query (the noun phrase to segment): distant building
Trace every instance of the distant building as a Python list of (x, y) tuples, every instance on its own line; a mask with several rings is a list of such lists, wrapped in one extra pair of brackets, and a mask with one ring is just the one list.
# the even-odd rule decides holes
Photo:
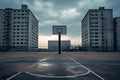
[(100, 9), (90, 9), (82, 20), (82, 46), (85, 50), (92, 51), (112, 51), (113, 49), (113, 10), (111, 9), (106, 9), (103, 7), (98, 8)]
[[(58, 41), (56, 40), (51, 40), (49, 41), (48, 42), (48, 50), (51, 51), (58, 51)], [(62, 51), (66, 51), (70, 50), (71, 44), (70, 45), (70, 40), (63, 40), (62, 39), (61, 44)]]
[(38, 47), (38, 21), (31, 11), (32, 10), (28, 9), (27, 5), (23, 5), (22, 4), (21, 9), (11, 9), (13, 8), (0, 9), (0, 51), (5, 51), (9, 50), (14, 51), (32, 51), (37, 49)]
[(114, 46), (116, 51), (120, 51), (120, 17), (116, 17), (115, 19), (114, 17)]

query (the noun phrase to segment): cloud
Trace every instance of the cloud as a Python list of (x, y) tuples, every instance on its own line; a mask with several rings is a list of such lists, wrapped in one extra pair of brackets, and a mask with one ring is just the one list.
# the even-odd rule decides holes
[(42, 18), (42, 16), (45, 18), (53, 17), (53, 18), (58, 16), (58, 15), (54, 9), (54, 6), (52, 2), (44, 2), (41, 0), (36, 0), (32, 3), (34, 4), (31, 6), (35, 11), (40, 13)]
[(51, 40), (58, 40), (58, 36), (56, 35), (52, 35), (48, 36), (44, 35), (39, 35), (38, 39), (39, 37), (39, 48), (47, 48), (48, 46), (48, 41)]
[(59, 22), (55, 20), (49, 20), (44, 22), (47, 24), (53, 24), (51, 25), (55, 24), (59, 24)]
[[(105, 6), (107, 0), (82, 0), (78, 2), (79, 7), (82, 8), (89, 8), (87, 9), (92, 8), (94, 8), (92, 9), (97, 8), (100, 6)], [(86, 7), (86, 5), (87, 5), (87, 6)]]
[(120, 0), (111, 0), (113, 1), (108, 0), (106, 1), (107, 5), (106, 7), (109, 8), (113, 9), (113, 13), (114, 17), (118, 17), (119, 16), (120, 18), (120, 10), (119, 6), (120, 4)]
[(47, 48), (48, 42), (48, 41), (51, 37), (51, 36), (39, 35), (38, 38), (38, 45), (39, 43), (38, 47), (41, 48)]
[(66, 39), (71, 41), (71, 45), (81, 45), (82, 40), (81, 37), (82, 36), (76, 36), (78, 37), (74, 36), (76, 37), (66, 36), (62, 38), (64, 39), (62, 40), (66, 40)]
[(81, 44), (82, 42), (81, 36), (77, 36), (79, 37), (70, 37), (71, 43), (71, 45), (83, 45)]
[(61, 18), (63, 19), (76, 18), (78, 15), (79, 17), (79, 14), (75, 8), (71, 8), (73, 9), (63, 10), (63, 12), (61, 14)]

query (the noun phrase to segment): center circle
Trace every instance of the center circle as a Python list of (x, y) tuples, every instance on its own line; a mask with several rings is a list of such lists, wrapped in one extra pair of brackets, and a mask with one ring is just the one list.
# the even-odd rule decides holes
[(50, 62), (44, 61), (46, 62), (41, 62), (37, 64), (37, 65), (32, 67), (31, 70), (34, 69), (33, 71), (26, 72), (29, 74), (35, 76), (45, 77), (54, 78), (70, 78), (74, 77), (83, 76), (89, 74), (89, 72), (91, 71), (87, 70), (81, 66), (74, 63), (65, 62), (63, 63), (62, 61), (62, 63), (59, 61), (55, 62), (57, 61), (53, 62), (54, 61)]

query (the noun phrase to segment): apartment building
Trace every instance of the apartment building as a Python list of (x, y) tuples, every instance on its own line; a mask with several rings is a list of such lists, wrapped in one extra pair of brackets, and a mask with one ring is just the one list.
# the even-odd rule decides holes
[(114, 48), (116, 51), (120, 51), (120, 17), (115, 17), (114, 20)]
[(85, 50), (92, 51), (112, 51), (113, 49), (113, 10), (111, 9), (106, 9), (103, 7), (99, 7), (99, 9), (92, 9), (88, 10), (88, 11), (82, 20), (81, 24), (82, 22), (82, 46)]
[(21, 9), (14, 9), (10, 8), (0, 9), (0, 51), (32, 51), (37, 49), (38, 47), (38, 21), (34, 15), (28, 7), (27, 5), (21, 5)]

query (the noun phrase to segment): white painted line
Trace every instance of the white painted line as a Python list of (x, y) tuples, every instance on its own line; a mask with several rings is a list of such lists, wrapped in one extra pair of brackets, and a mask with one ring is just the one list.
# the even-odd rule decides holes
[(119, 63), (115, 63), (103, 62), (105, 63), (99, 62), (83, 62), (81, 63), (88, 64), (99, 64), (108, 65), (112, 65), (110, 64), (115, 65), (120, 65)]
[[(87, 72), (80, 75), (67, 76), (58, 76), (48, 75), (36, 74), (28, 72), (24, 72), (27, 74), (34, 76), (44, 77), (53, 78), (72, 78), (80, 76), (82, 76), (86, 75), (90, 73), (89, 69)], [(40, 59), (40, 61), (36, 63), (35, 63), (28, 67), (30, 68), (44, 61), (48, 59), (48, 57), (46, 58)]]
[(28, 68), (30, 68), (38, 64), (38, 63), (39, 62), (35, 63), (29, 66)]
[[(10, 80), (15, 77), (22, 73), (23, 72), (19, 72), (17, 73), (6, 79), (6, 80)], [(47, 58), (43, 59), (40, 59), (40, 61), (36, 63), (35, 63), (28, 67), (29, 68), (30, 68), (43, 61), (47, 59)]]
[(25, 73), (33, 76), (43, 77), (50, 78), (74, 78), (79, 76), (83, 76), (89, 74), (91, 72), (89, 71), (85, 73), (80, 75), (67, 76), (57, 76), (49, 75), (51, 76), (47, 75), (42, 75), (38, 74), (40, 75), (36, 74), (27, 72)]
[(19, 72), (10, 77), (5, 80), (10, 80), (15, 77), (22, 73), (23, 72)]
[(67, 57), (77, 64), (78, 64), (88, 70), (95, 75), (102, 80), (106, 80), (105, 79), (93, 71), (83, 65), (72, 58), (68, 56)]
[(54, 76), (50, 75), (52, 76), (44, 75), (39, 75), (41, 74), (37, 75), (39, 74), (35, 74), (27, 72), (25, 73), (33, 76), (43, 77), (50, 78), (73, 78), (77, 76)]

